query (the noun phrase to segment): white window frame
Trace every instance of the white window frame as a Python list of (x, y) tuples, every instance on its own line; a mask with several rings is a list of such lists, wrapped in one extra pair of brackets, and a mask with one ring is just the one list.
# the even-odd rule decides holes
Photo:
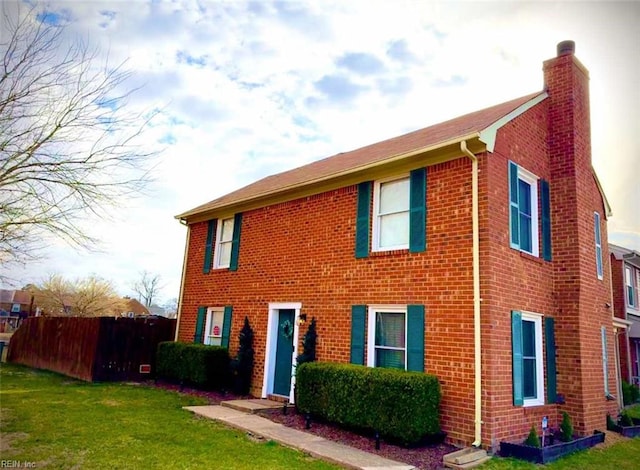
[[(532, 254), (531, 255), (539, 258), (539, 241), (540, 237), (539, 232), (539, 213), (538, 206), (539, 202), (538, 197), (538, 185), (539, 177), (517, 164), (518, 172), (518, 179), (528, 183), (531, 189), (530, 193), (531, 207), (531, 237), (532, 251), (527, 251), (520, 246), (519, 250), (524, 253)], [(520, 235), (519, 237), (519, 244), (521, 245)]]
[(410, 176), (405, 174), (389, 178), (375, 181), (374, 186), (373, 228), (373, 236), (372, 251), (376, 252), (397, 250), (409, 248), (409, 241), (410, 205), (408, 204), (406, 212), (409, 216), (407, 219), (407, 243), (399, 245), (384, 247), (380, 247), (380, 228), (381, 230), (380, 218), (384, 215), (389, 215), (387, 214), (380, 214), (380, 205), (381, 185), (395, 181), (406, 180), (409, 182), (408, 202), (410, 203), (410, 193), (411, 189), (410, 184)]
[[(601, 219), (599, 212), (594, 212), (594, 238), (596, 261), (596, 265), (597, 277), (599, 280), (603, 280), (604, 267), (603, 263), (602, 244)], [(600, 242), (598, 242), (598, 238), (600, 238)]]
[(604, 388), (605, 396), (609, 396), (608, 372), (608, 359), (607, 340), (607, 336), (606, 327), (602, 325), (601, 330), (602, 354), (603, 369), (604, 383)]
[[(216, 232), (215, 250), (214, 261), (214, 268), (218, 269), (227, 268), (230, 266), (231, 254), (233, 243), (233, 232), (235, 228), (235, 222), (234, 217), (230, 217), (226, 218), (220, 218), (217, 225)], [(226, 222), (230, 220), (232, 228), (231, 233), (231, 238), (228, 240), (222, 240), (223, 228), (224, 222)], [(229, 260), (221, 260), (222, 252), (221, 245), (227, 245), (227, 243), (230, 247), (229, 252)]]
[[(204, 333), (203, 344), (207, 345), (211, 345), (222, 346), (222, 332), (224, 328), (224, 307), (209, 307), (207, 310), (205, 328)], [(220, 329), (220, 335), (213, 335), (211, 331), (212, 330), (213, 318), (215, 314), (219, 314), (221, 316)], [(215, 339), (219, 339), (219, 341), (214, 341)]]
[[(543, 315), (531, 312), (521, 312), (522, 322), (529, 321), (534, 323), (535, 339), (536, 367), (536, 398), (527, 398), (523, 396), (523, 406), (525, 407), (545, 405), (544, 374), (543, 339), (542, 321)], [(524, 380), (524, 369), (523, 371), (523, 382)], [(524, 382), (523, 384), (523, 392), (524, 390)]]
[[(625, 263), (624, 281), (625, 293), (626, 305), (630, 308), (634, 309), (638, 309), (638, 292), (636, 288), (637, 283), (635, 277), (636, 279), (636, 274), (635, 269), (631, 266)], [(633, 304), (631, 301), (629, 294), (629, 288), (631, 288), (633, 299)]]
[(11, 309), (11, 313), (20, 313), (21, 309), (21, 304), (19, 303), (13, 303)]
[(375, 339), (376, 317), (376, 312), (393, 313), (403, 313), (405, 320), (405, 345), (404, 350), (405, 354), (404, 363), (405, 367), (404, 370), (407, 370), (407, 326), (408, 310), (406, 305), (370, 305), (368, 308), (367, 351), (367, 367), (376, 367), (375, 362)]

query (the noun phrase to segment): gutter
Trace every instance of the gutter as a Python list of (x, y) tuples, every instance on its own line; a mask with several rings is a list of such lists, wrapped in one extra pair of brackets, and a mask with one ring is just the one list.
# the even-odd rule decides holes
[(187, 228), (187, 233), (184, 252), (182, 273), (181, 278), (180, 288), (177, 311), (176, 320), (176, 326), (174, 340), (176, 343), (178, 340), (179, 330), (183, 301), (185, 282), (186, 271), (188, 252), (190, 240), (190, 236), (191, 228), (182, 220), (179, 222)]
[(474, 435), (475, 439), (472, 445), (480, 448), (482, 440), (481, 432), (482, 430), (482, 420), (481, 413), (482, 409), (481, 364), (481, 336), (480, 305), (481, 301), (480, 294), (479, 247), (479, 219), (478, 196), (478, 158), (468, 149), (466, 140), (462, 140), (460, 144), (461, 151), (471, 159), (472, 163), (472, 217), (473, 225), (472, 229), (473, 245), (472, 249), (473, 253), (473, 280), (474, 302), (474, 367), (475, 375), (474, 379), (475, 393)]

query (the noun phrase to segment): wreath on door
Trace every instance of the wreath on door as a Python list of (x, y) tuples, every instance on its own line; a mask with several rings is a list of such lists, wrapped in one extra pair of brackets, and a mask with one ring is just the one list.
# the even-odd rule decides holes
[(281, 330), (284, 337), (288, 339), (292, 338), (293, 333), (294, 329), (293, 325), (290, 320), (286, 320), (282, 323), (281, 327)]

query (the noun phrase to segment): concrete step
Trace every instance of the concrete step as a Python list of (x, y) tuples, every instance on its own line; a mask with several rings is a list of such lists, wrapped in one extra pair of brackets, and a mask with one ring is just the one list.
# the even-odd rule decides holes
[(479, 466), (492, 459), (490, 456), (486, 456), (486, 457), (476, 460), (463, 464), (445, 463), (445, 467), (458, 470), (465, 470), (474, 468)]
[(470, 448), (465, 448), (444, 456), (443, 461), (445, 467), (457, 469), (466, 469), (473, 468), (480, 465), (490, 459), (484, 449)]
[(283, 407), (283, 403), (264, 399), (246, 399), (242, 400), (234, 400), (222, 401), (220, 404), (221, 406), (252, 414), (260, 410), (268, 409), (281, 408)]

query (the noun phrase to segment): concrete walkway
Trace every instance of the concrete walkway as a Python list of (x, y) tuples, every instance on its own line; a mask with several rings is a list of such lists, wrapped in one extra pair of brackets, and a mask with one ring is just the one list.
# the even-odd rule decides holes
[[(247, 412), (225, 406), (214, 405), (210, 406), (198, 406), (184, 407), (190, 411), (201, 416), (219, 421), (257, 437), (275, 441), (285, 446), (298, 449), (314, 457), (335, 463), (348, 468), (367, 470), (412, 470), (414, 467), (334, 442), (312, 434), (296, 430), (253, 414), (257, 409), (279, 407), (283, 405), (270, 403), (266, 400), (247, 400), (243, 402), (252, 402), (247, 405)], [(231, 404), (238, 406), (239, 400)]]

